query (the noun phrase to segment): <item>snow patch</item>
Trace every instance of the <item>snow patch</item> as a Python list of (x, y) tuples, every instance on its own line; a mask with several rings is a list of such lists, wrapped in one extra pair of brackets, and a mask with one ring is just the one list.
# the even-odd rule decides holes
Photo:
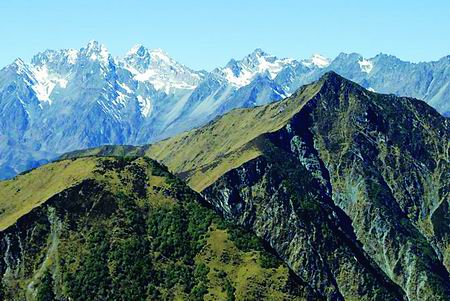
[(76, 62), (78, 58), (78, 51), (74, 49), (71, 49), (67, 51), (67, 60), (69, 64), (74, 65)]
[(107, 48), (102, 44), (100, 44), (96, 41), (90, 41), (87, 46), (86, 49), (86, 54), (89, 58), (89, 59), (93, 61), (97, 61), (105, 63), (105, 64), (109, 62), (109, 53)]
[(152, 78), (156, 77), (157, 73), (155, 70), (150, 69), (144, 72), (145, 73), (139, 73), (135, 68), (133, 71), (129, 70), (133, 73), (136, 74), (134, 78), (139, 81), (143, 81), (142, 82), (151, 80)]
[(150, 69), (143, 73), (139, 73), (134, 76), (134, 80), (135, 79), (142, 82), (148, 82), (158, 91), (163, 91), (167, 94), (176, 89), (189, 90), (193, 90), (198, 86), (195, 84), (191, 84), (187, 82), (159, 74), (157, 71)]
[[(194, 90), (202, 78), (198, 73), (180, 64), (168, 56), (165, 52), (160, 49), (150, 50), (150, 55), (151, 63), (145, 71), (141, 72), (133, 65), (139, 63), (139, 57), (134, 63), (125, 63), (124, 66), (128, 70), (134, 75), (135, 80), (143, 82), (149, 82), (158, 91), (164, 91), (167, 95), (175, 90)], [(137, 45), (129, 51), (128, 55), (138, 55), (138, 52), (141, 46)]]
[(27, 73), (28, 69), (26, 65), (23, 61), (22, 59), (18, 58), (12, 63), (16, 66), (17, 70), (17, 74), (20, 74)]
[(127, 96), (123, 93), (119, 91), (117, 91), (118, 96), (117, 96), (115, 100), (115, 104), (120, 104), (124, 106), (126, 105), (126, 100)]
[(261, 49), (258, 49), (240, 61), (231, 60), (227, 66), (219, 70), (219, 72), (230, 84), (239, 88), (250, 84), (255, 77), (261, 74), (267, 73), (269, 79), (273, 79), (288, 65), (296, 63), (291, 59), (279, 59), (262, 51)]
[(131, 87), (129, 87), (124, 83), (120, 83), (120, 82), (118, 83), (120, 87), (124, 89), (128, 94), (132, 94), (134, 92), (129, 88)]
[(241, 70), (239, 75), (235, 76), (231, 68), (227, 67), (228, 68), (223, 69), (224, 74), (227, 81), (233, 85), (238, 87), (242, 87), (248, 85), (256, 74), (255, 72), (251, 72), (251, 71), (247, 69), (243, 69)]
[(151, 51), (150, 52), (151, 58), (157, 60), (163, 61), (165, 63), (169, 65), (176, 65), (177, 63), (172, 59), (168, 56), (168, 54), (161, 49), (155, 49)]
[[(26, 113), (29, 118), (30, 116), (30, 114), (28, 110), (27, 111), (27, 107), (24, 101), (19, 97), (18, 98), (18, 99)], [(42, 105), (41, 108), (42, 110)]]
[(274, 79), (283, 68), (285, 66), (288, 64), (292, 63), (293, 61), (292, 59), (288, 59), (276, 60), (273, 62), (268, 61), (265, 57), (259, 57), (258, 59), (259, 63), (258, 68), (258, 72), (261, 73), (268, 72), (270, 76), (271, 79)]
[(144, 117), (148, 117), (150, 114), (152, 110), (151, 98), (145, 98), (139, 95), (137, 98), (140, 108), (142, 116)]
[(103, 97), (100, 97), (97, 101), (97, 102), (101, 107), (102, 111), (106, 114), (113, 117), (114, 118), (118, 121), (121, 122), (122, 120), (120, 114), (119, 116), (118, 110), (116, 110), (110, 106), (110, 102), (104, 102), (108, 99), (107, 96), (108, 95), (102, 94)]
[(363, 59), (360, 61), (358, 61), (361, 71), (366, 73), (370, 73), (373, 68), (373, 63), (371, 61)]
[(330, 60), (327, 58), (319, 54), (313, 54), (311, 58), (306, 60), (303, 60), (302, 63), (305, 66), (310, 68), (313, 67), (324, 68), (330, 65)]
[(68, 81), (64, 78), (59, 77), (58, 75), (49, 73), (49, 71), (46, 65), (45, 65), (30, 69), (33, 76), (32, 90), (33, 88), (39, 101), (44, 102), (52, 103), (50, 96), (53, 90), (57, 85), (62, 88), (66, 88)]

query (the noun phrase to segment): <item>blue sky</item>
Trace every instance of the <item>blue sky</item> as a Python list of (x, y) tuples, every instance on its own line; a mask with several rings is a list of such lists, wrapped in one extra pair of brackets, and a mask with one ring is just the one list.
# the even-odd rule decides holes
[(225, 64), (231, 57), (240, 58), (256, 48), (261, 48), (280, 57), (305, 58), (316, 52), (332, 58), (341, 52), (357, 52), (369, 58), (381, 52), (395, 55), (405, 60), (416, 61), (436, 60), (450, 53), (450, 0), (420, 1), (416, 0), (338, 1), (296, 1), (292, 0), (266, 1), (241, 0), (213, 1), (196, 0), (188, 1), (175, 0), (155, 1), (131, 0), (124, 1), (106, 0), (51, 1), (47, 0), (0, 1), (0, 36), (2, 41), (0, 51), (0, 67), (20, 57), (27, 61), (36, 53), (45, 49), (80, 48), (93, 39), (105, 44), (114, 56), (122, 56), (135, 44), (139, 43), (152, 48), (162, 48), (179, 61), (195, 69), (208, 69)]

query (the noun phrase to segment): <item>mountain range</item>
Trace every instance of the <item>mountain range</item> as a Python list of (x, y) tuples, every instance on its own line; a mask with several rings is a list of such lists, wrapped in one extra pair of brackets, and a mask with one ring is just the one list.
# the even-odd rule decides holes
[(106, 300), (113, 299), (148, 300), (447, 300), (450, 295), (450, 159), (450, 121), (424, 102), (415, 98), (375, 93), (333, 72), (327, 72), (317, 81), (303, 86), (283, 100), (253, 108), (235, 109), (198, 128), (150, 145), (138, 146), (110, 145), (67, 153), (56, 161), (0, 183), (0, 298), (7, 300)]
[(28, 169), (36, 167), (69, 151), (109, 144), (125, 144), (140, 145), (154, 142), (202, 125), (235, 108), (247, 108), (275, 102), (293, 94), (300, 86), (313, 82), (328, 71), (332, 70), (360, 84), (371, 91), (407, 96), (423, 99), (445, 116), (450, 115), (450, 55), (437, 61), (424, 63), (408, 63), (390, 55), (380, 54), (372, 58), (367, 58), (355, 53), (348, 54), (342, 53), (332, 60), (317, 54), (305, 60), (281, 59), (258, 49), (240, 60), (231, 59), (226, 65), (208, 72), (193, 70), (177, 62), (161, 49), (149, 49), (141, 45), (134, 46), (123, 58), (113, 58), (105, 46), (92, 40), (82, 49), (48, 50), (34, 56), (28, 64), (19, 59), (0, 70), (0, 178), (8, 178)]

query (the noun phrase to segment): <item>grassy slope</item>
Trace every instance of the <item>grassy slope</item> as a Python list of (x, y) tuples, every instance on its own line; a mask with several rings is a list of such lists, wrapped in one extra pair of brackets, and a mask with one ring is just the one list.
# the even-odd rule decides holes
[(203, 127), (160, 142), (151, 146), (145, 153), (149, 156), (167, 165), (171, 171), (178, 173), (183, 172), (182, 176), (188, 177), (190, 186), (197, 191), (201, 191), (215, 181), (226, 172), (258, 156), (262, 153), (257, 144), (249, 143), (264, 133), (273, 132), (283, 127), (302, 106), (317, 93), (320, 88), (321, 82), (304, 87), (289, 99), (276, 103), (251, 109), (236, 109)]
[(41, 204), (52, 196), (69, 187), (73, 186), (81, 180), (90, 177), (98, 159), (90, 158), (85, 158), (73, 161), (71, 160), (55, 162), (34, 170), (10, 180), (0, 182), (0, 231), (5, 229), (12, 224), (19, 218)]
[(147, 150), (148, 146), (143, 146), (139, 147), (128, 145), (104, 145), (104, 146), (86, 149), (73, 151), (65, 154), (60, 157), (60, 159), (64, 159), (84, 157), (91, 156), (107, 156), (128, 157), (133, 157), (140, 156), (144, 155), (145, 151)]
[[(289, 269), (284, 265), (276, 265), (270, 268), (264, 268), (259, 264), (262, 257), (261, 252), (252, 250), (246, 252), (239, 249), (230, 237), (227, 231), (223, 229), (219, 229), (213, 224), (209, 231), (206, 246), (196, 257), (196, 261), (200, 263), (206, 263), (209, 269), (208, 278), (210, 285), (206, 294), (204, 300), (226, 300), (228, 296), (226, 290), (227, 282), (233, 286), (235, 290), (235, 295), (238, 300), (243, 300), (248, 299), (252, 296), (258, 299), (283, 300), (297, 300), (297, 298), (282, 292), (289, 280)], [(238, 265), (232, 263), (239, 262)]]

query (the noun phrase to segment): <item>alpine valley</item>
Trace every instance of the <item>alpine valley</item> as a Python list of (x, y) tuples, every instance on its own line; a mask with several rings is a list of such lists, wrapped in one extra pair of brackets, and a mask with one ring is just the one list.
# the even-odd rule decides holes
[[(410, 64), (382, 55), (366, 61), (357, 55), (341, 55), (331, 63), (317, 56), (309, 61), (278, 60), (259, 51), (210, 73), (193, 71), (174, 62), (161, 52), (137, 47), (121, 62), (112, 59), (103, 46), (92, 43), (79, 52), (48, 52), (35, 58), (31, 67), (19, 62), (1, 71), (17, 78), (7, 88), (9, 108), (23, 111), (22, 127), (11, 120), (1, 126), (12, 126), (8, 141), (19, 141), (15, 146), (24, 154), (26, 150), (19, 142), (38, 137), (42, 139), (32, 156), (66, 141), (70, 146), (61, 146), (61, 151), (104, 143), (129, 142), (143, 143), (190, 127), (197, 116), (213, 120), (202, 126), (155, 143), (141, 146), (109, 145), (70, 152), (49, 163), (0, 183), (0, 300), (375, 300), (448, 301), (450, 294), (450, 121), (425, 102), (414, 98), (376, 93), (364, 87), (368, 85), (378, 91), (397, 85), (396, 92), (431, 91), (438, 77), (438, 68), (441, 76), (448, 76), (447, 57), (436, 63)], [(366, 84), (360, 85), (326, 69), (334, 64), (346, 69)], [(394, 76), (393, 61), (409, 72), (408, 83)], [(426, 73), (433, 77), (426, 88), (411, 82)], [(39, 131), (31, 116), (39, 116), (49, 130), (44, 134)], [(317, 77), (321, 78), (295, 90), (300, 83)], [(447, 93), (444, 83), (435, 96)]]
[(393, 56), (380, 54), (372, 58), (365, 58), (355, 53), (348, 54), (342, 53), (332, 60), (316, 55), (304, 60), (280, 59), (259, 49), (240, 60), (230, 60), (226, 66), (217, 68), (210, 72), (193, 70), (177, 62), (161, 49), (150, 50), (140, 45), (135, 46), (122, 58), (113, 58), (104, 45), (94, 41), (79, 50), (48, 50), (34, 56), (28, 64), (19, 59), (0, 70), (0, 178), (5, 179), (54, 159), (65, 152), (108, 144), (122, 144), (141, 145), (155, 142), (193, 128), (203, 125), (235, 108), (248, 108), (275, 102), (293, 94), (299, 87), (317, 80), (330, 69), (372, 91), (422, 99), (446, 117), (450, 114), (450, 55), (434, 62), (414, 63), (405, 62)]

